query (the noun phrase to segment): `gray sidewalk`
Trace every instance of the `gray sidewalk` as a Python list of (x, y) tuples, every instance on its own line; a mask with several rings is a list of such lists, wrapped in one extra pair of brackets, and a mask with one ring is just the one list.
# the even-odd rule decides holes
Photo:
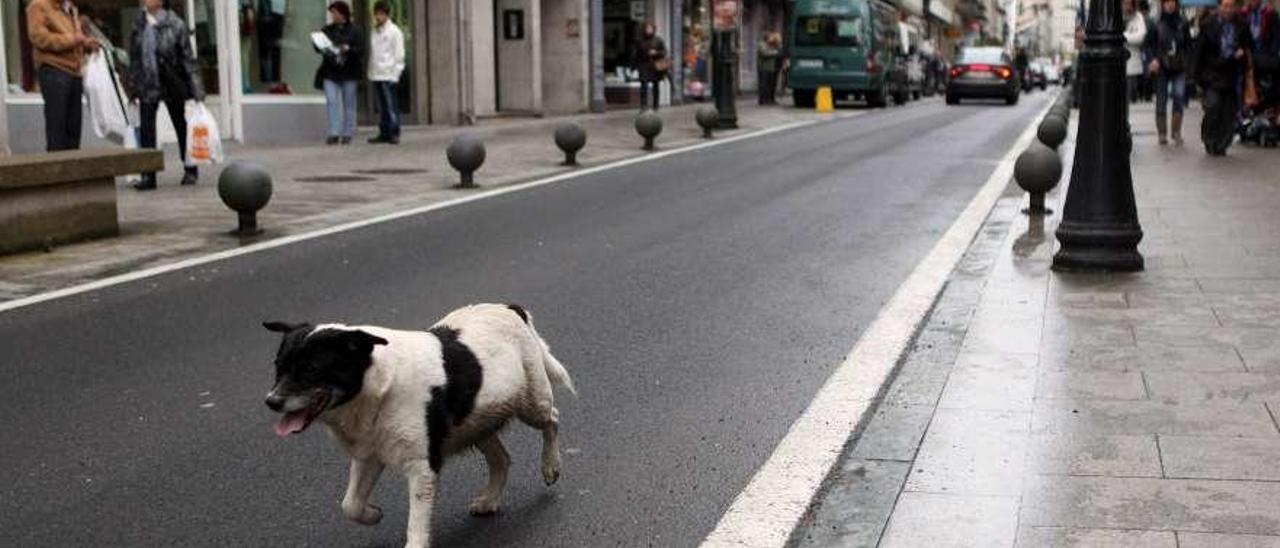
[[(1151, 106), (1136, 106), (1131, 117), (1135, 140), (1133, 168), (1148, 270), (1132, 275), (1063, 275), (1050, 272), (1058, 213), (1039, 223), (1016, 212), (1025, 199), (1015, 188), (999, 203), (958, 269), (873, 418), (846, 453), (792, 544), (806, 546), (950, 547), (955, 546), (1280, 547), (1280, 371), (1280, 150), (1233, 146), (1227, 158), (1206, 157), (1198, 140), (1199, 108), (1188, 113), (1185, 148), (1157, 146)], [(1060, 208), (1064, 187), (1049, 198)], [(1063, 150), (1068, 168), (1072, 151), (1068, 142)]]
[[(274, 193), (270, 204), (258, 216), (266, 232), (254, 242), (328, 227), (453, 199), (467, 194), (571, 171), (559, 165), (563, 157), (552, 141), (553, 127), (567, 120), (581, 124), (588, 133), (587, 147), (577, 156), (581, 165), (589, 167), (645, 154), (633, 127), (634, 110), (553, 118), (515, 118), (483, 120), (476, 126), (461, 128), (406, 128), (400, 146), (364, 144), (368, 135), (360, 135), (354, 145), (343, 147), (314, 146), (259, 148), (229, 145), (228, 160), (249, 159), (263, 163), (274, 177)], [(180, 173), (174, 148), (165, 152), (168, 169), (155, 192), (139, 193), (117, 181), (121, 237), (59, 247), (51, 252), (0, 256), (0, 302), (248, 244), (226, 234), (235, 227), (235, 217), (217, 197), (216, 184), (222, 165), (203, 169), (198, 186), (178, 187)], [(462, 132), (478, 135), (486, 142), (487, 160), (475, 177), (480, 190), (463, 191), (448, 188), (458, 181), (456, 172), (449, 167), (444, 152), (449, 142)], [(825, 116), (809, 110), (798, 110), (783, 106), (766, 108), (739, 101), (739, 130), (716, 132), (723, 137)], [(669, 150), (703, 142), (693, 114), (701, 104), (661, 109), (665, 127), (657, 142), (659, 150)]]

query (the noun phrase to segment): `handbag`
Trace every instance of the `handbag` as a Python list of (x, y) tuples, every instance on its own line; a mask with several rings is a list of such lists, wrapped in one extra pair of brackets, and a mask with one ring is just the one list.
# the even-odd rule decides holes
[(1252, 57), (1250, 57), (1244, 80), (1243, 99), (1244, 107), (1253, 108), (1259, 105), (1260, 101), (1259, 95), (1256, 83), (1255, 74)]
[(654, 66), (656, 71), (661, 72), (669, 72), (672, 67), (672, 60), (668, 57), (664, 57), (654, 61)]

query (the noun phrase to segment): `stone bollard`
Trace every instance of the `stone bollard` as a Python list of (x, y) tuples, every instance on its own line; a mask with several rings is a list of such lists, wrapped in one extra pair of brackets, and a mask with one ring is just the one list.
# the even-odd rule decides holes
[(447, 159), (452, 167), (461, 173), (461, 182), (453, 187), (460, 189), (476, 188), (473, 178), (473, 174), (483, 163), (485, 159), (485, 149), (482, 141), (478, 138), (468, 134), (463, 134), (454, 139), (446, 150)]
[(578, 125), (573, 123), (563, 123), (558, 126), (554, 133), (554, 139), (555, 143), (564, 153), (565, 159), (562, 165), (569, 166), (577, 166), (576, 154), (585, 146), (587, 139), (587, 135), (584, 129)]
[(238, 213), (238, 228), (229, 234), (242, 237), (256, 235), (262, 232), (257, 223), (256, 213), (268, 204), (272, 193), (272, 177), (260, 164), (244, 161), (235, 161), (228, 165), (221, 173), (218, 180), (218, 193), (224, 204)]
[(1039, 141), (1052, 149), (1056, 151), (1067, 136), (1067, 123), (1065, 119), (1054, 115), (1044, 117), (1037, 130), (1037, 137)]
[(695, 118), (697, 123), (703, 130), (703, 138), (708, 139), (713, 139), (713, 129), (717, 127), (719, 115), (717, 110), (712, 106), (705, 106), (700, 108), (696, 111)]
[(655, 112), (651, 110), (644, 110), (635, 118), (635, 129), (640, 136), (644, 138), (645, 142), (643, 149), (649, 151), (655, 150), (654, 140), (662, 131), (663, 122), (660, 116)]
[(1018, 185), (1030, 194), (1030, 206), (1022, 212), (1031, 215), (1043, 215), (1053, 213), (1044, 206), (1046, 193), (1056, 187), (1063, 171), (1063, 165), (1056, 152), (1038, 141), (1033, 141), (1024, 152), (1018, 156), (1014, 169), (1014, 177)]

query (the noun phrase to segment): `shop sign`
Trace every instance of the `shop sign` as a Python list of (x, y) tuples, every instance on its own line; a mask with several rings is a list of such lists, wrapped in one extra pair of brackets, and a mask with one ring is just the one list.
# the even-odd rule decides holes
[(738, 21), (740, 10), (740, 0), (715, 0), (713, 13), (714, 15), (713, 29), (721, 31), (736, 30), (738, 26)]
[(647, 12), (647, 0), (633, 0), (630, 4), (630, 16), (633, 21), (639, 22), (644, 20)]

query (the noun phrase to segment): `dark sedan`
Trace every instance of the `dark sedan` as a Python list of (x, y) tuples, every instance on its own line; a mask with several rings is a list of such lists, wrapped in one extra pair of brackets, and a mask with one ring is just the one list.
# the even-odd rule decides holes
[(1010, 57), (1001, 47), (969, 47), (962, 49), (951, 70), (946, 92), (946, 104), (958, 104), (960, 100), (971, 98), (989, 98), (1004, 99), (1009, 106), (1017, 103), (1020, 91), (1019, 79)]

